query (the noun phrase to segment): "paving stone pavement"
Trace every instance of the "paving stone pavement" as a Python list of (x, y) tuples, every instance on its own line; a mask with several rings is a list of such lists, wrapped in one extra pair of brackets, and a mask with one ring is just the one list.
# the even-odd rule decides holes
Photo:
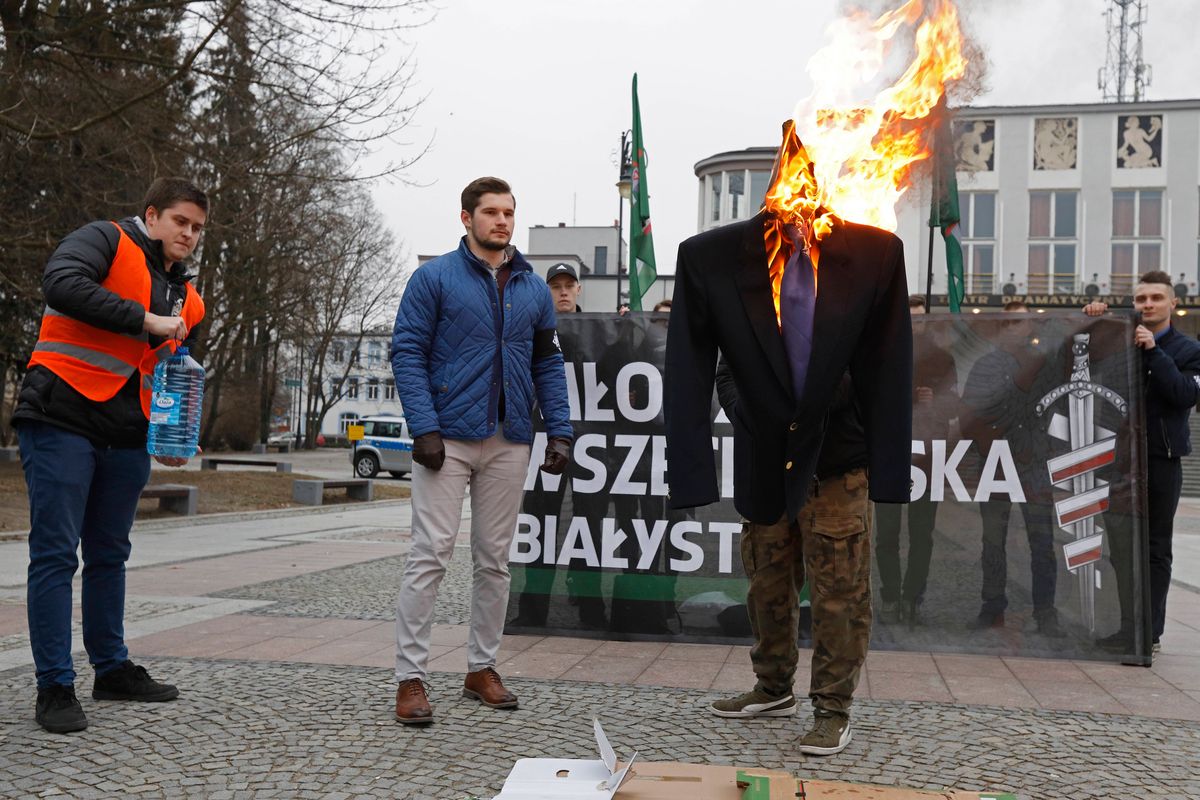
[[(166, 601), (162, 600), (153, 601), (137, 598), (127, 598), (125, 609), (125, 620), (127, 624), (159, 617), (195, 608), (197, 603), (177, 600)], [(0, 636), (0, 652), (18, 647), (28, 647), (29, 634), (23, 633)], [(18, 596), (0, 597), (0, 606), (24, 604), (24, 591)], [(81, 642), (82, 626), (78, 618), (72, 624), (72, 641)]]
[[(273, 601), (277, 602), (256, 612), (268, 615), (321, 617), (372, 620), (396, 620), (396, 600), (406, 556), (395, 556), (298, 576), (249, 585), (213, 594), (222, 597)], [(471, 562), (469, 547), (457, 547), (439, 589), (433, 621), (438, 624), (467, 624), (470, 618)]]
[(669, 689), (521, 680), (508, 681), (523, 703), (513, 712), (494, 712), (459, 696), (459, 676), (436, 672), (430, 682), (439, 722), (426, 729), (402, 728), (390, 712), (394, 688), (386, 669), (191, 659), (146, 660), (153, 674), (181, 685), (181, 700), (165, 704), (100, 703), (90, 699), (91, 676), (80, 680), (79, 692), (91, 725), (85, 733), (63, 736), (43, 732), (32, 721), (30, 679), (24, 668), (0, 674), (0, 796), (272, 798), (491, 798), (517, 758), (535, 756), (593, 757), (591, 718), (598, 715), (621, 756), (636, 750), (647, 760), (689, 760), (704, 763), (770, 765), (804, 776), (931, 788), (948, 787), (1015, 791), (1025, 800), (1141, 797), (1200, 798), (1200, 724), (1098, 714), (870, 701), (855, 706), (855, 739), (842, 755), (805, 760), (794, 751), (793, 741), (806, 718), (739, 721), (717, 719), (702, 710), (716, 695)]

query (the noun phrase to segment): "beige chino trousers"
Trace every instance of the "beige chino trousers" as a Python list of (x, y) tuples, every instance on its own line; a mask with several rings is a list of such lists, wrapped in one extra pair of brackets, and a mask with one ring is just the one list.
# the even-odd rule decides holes
[(402, 577), (396, 608), (396, 679), (427, 678), (432, 618), (438, 590), (453, 552), (461, 521), (464, 498), (470, 485), (471, 517), (470, 541), (473, 564), (471, 615), (467, 653), (470, 672), (494, 666), (507, 610), (510, 579), (508, 560), (529, 463), (530, 445), (507, 441), (501, 432), (484, 441), (444, 440), (446, 458), (441, 470), (430, 470), (414, 462), (412, 477), (412, 544)]

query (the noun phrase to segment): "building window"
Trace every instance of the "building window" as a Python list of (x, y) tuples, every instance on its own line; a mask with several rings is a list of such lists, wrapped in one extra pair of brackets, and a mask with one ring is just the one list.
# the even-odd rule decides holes
[(384, 382), (384, 400), (395, 400), (395, 384), (393, 379), (386, 379)]
[(960, 194), (960, 232), (963, 246), (964, 268), (967, 279), (967, 291), (971, 293), (997, 293), (999, 283), (996, 273), (996, 194), (970, 192)]
[(1030, 193), (1028, 287), (1030, 292), (1072, 293), (1077, 291), (1077, 267), (1078, 193), (1074, 191), (1034, 191)]
[(1132, 291), (1138, 276), (1148, 271), (1161, 269), (1163, 242), (1163, 192), (1159, 190), (1114, 190), (1113, 198), (1110, 290), (1115, 293), (1128, 293)]
[(727, 192), (730, 204), (729, 220), (738, 220), (746, 216), (745, 187), (745, 171), (727, 173)]
[(594, 249), (594, 274), (601, 275), (607, 274), (607, 263), (608, 247), (603, 245), (597, 245)]
[(338, 379), (331, 379), (329, 383), (330, 389), (330, 396), (335, 399), (339, 398), (342, 390), (342, 381)]
[(379, 383), (378, 379), (373, 378), (368, 380), (367, 385), (367, 400), (379, 400)]
[(345, 359), (345, 347), (343, 342), (339, 340), (332, 343), (332, 359), (334, 363), (343, 363)]
[(382, 360), (382, 346), (378, 341), (373, 341), (368, 344), (368, 366), (374, 368), (378, 368)]
[(770, 171), (750, 171), (750, 192), (748, 200), (751, 205), (747, 210), (751, 213), (757, 213), (758, 209), (763, 205), (766, 193), (769, 188), (770, 180)]
[(715, 173), (709, 176), (710, 188), (710, 221), (719, 223), (721, 216), (722, 184), (724, 177), (724, 173)]
[(357, 423), (359, 418), (357, 414), (352, 412), (344, 412), (339, 415), (339, 432), (343, 435), (347, 433), (347, 427)]
[(348, 379), (347, 390), (346, 395), (348, 399), (357, 399), (359, 395), (359, 378), (353, 377)]

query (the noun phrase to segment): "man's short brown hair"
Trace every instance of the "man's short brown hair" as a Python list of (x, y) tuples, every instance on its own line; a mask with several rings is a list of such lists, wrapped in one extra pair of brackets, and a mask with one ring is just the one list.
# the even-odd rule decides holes
[(1164, 271), (1156, 270), (1147, 272), (1139, 277), (1139, 283), (1144, 283), (1163, 284), (1169, 287), (1173, 287), (1170, 276)]
[(1017, 300), (1013, 300), (1003, 304), (1002, 311), (1006, 312), (1027, 311), (1030, 309), (1025, 302)]
[(926, 300), (924, 295), (916, 294), (911, 294), (908, 299), (908, 305), (910, 309), (919, 307), (924, 309), (926, 306)]
[(653, 308), (654, 311), (661, 311), (663, 310), (670, 311), (672, 306), (672, 299), (664, 299), (655, 304)]
[(489, 176), (485, 176), (474, 180), (465, 187), (461, 195), (461, 209), (472, 215), (479, 204), (482, 195), (490, 193), (513, 195), (510, 185), (502, 179)]
[(161, 177), (155, 179), (147, 191), (142, 204), (142, 212), (151, 207), (155, 208), (160, 213), (179, 203), (186, 202), (192, 202), (207, 214), (208, 210), (208, 199), (206, 194), (194, 184), (186, 179), (178, 177)]

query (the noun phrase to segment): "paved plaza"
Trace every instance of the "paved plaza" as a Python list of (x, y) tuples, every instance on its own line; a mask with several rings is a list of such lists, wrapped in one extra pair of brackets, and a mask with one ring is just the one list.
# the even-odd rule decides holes
[(592, 757), (591, 719), (598, 716), (620, 754), (638, 750), (642, 758), (783, 768), (805, 776), (919, 787), (1008, 790), (1023, 798), (1200, 797), (1200, 502), (1184, 501), (1177, 527), (1178, 586), (1173, 593), (1164, 652), (1150, 669), (1097, 662), (876, 651), (870, 655), (855, 710), (855, 740), (844, 753), (825, 759), (799, 757), (793, 744), (808, 718), (726, 721), (705, 713), (707, 702), (753, 683), (745, 646), (608, 641), (565, 637), (505, 636), (498, 669), (523, 702), (517, 711), (491, 711), (458, 696), (465, 655), (470, 552), (459, 546), (436, 612), (431, 685), (439, 722), (425, 730), (401, 727), (393, 718), (391, 607), (408, 543), (410, 505), (396, 501), (308, 510), (139, 523), (128, 578), (127, 637), (133, 657), (183, 690), (176, 703), (145, 705), (93, 701), (86, 657), (76, 654), (79, 695), (90, 720), (88, 731), (67, 736), (44, 733), (33, 721), (34, 685), (25, 626), (24, 581), (26, 546), (19, 536), (0, 543), (0, 797), (288, 797), (491, 798), (516, 759), (528, 756)]

